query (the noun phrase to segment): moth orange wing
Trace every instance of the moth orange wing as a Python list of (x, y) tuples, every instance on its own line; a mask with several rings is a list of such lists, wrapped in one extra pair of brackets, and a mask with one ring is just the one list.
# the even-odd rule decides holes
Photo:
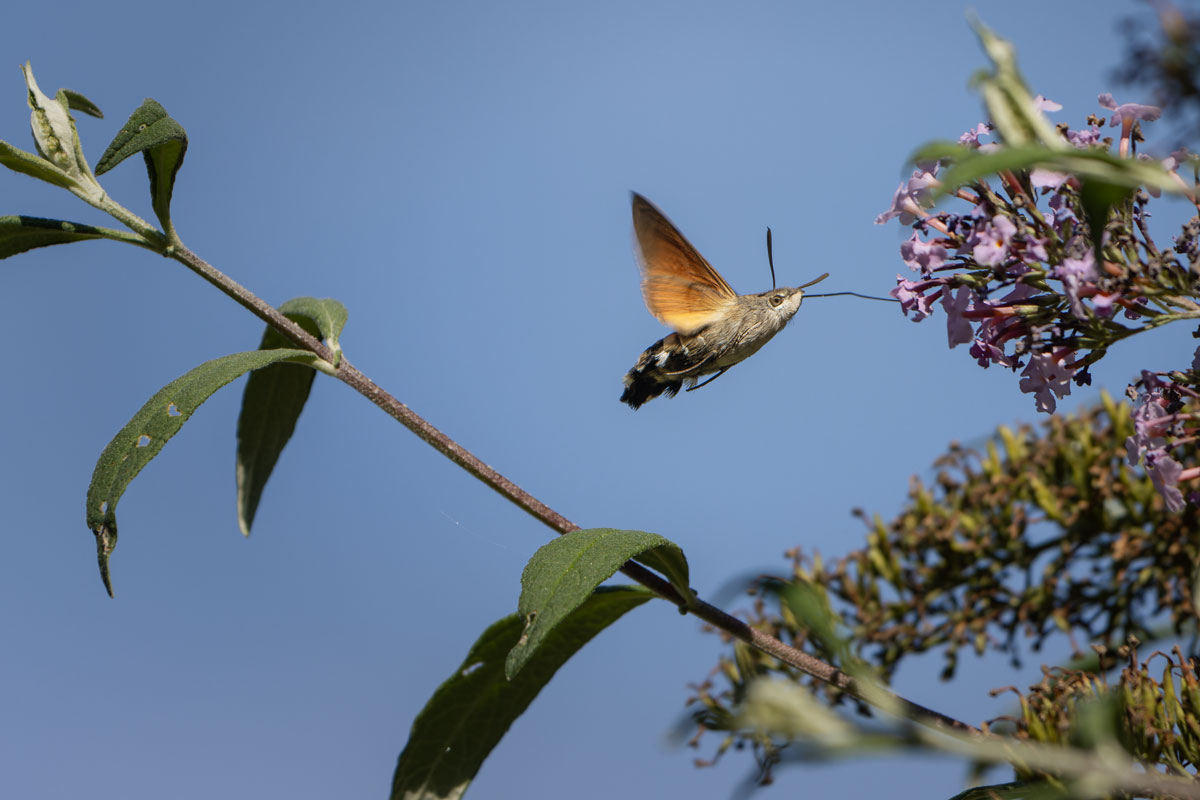
[(724, 279), (685, 238), (666, 216), (641, 195), (633, 193), (632, 208), (636, 250), (642, 274), (642, 290), (645, 303), (652, 315), (681, 334), (688, 335), (721, 318), (736, 301), (737, 295)]

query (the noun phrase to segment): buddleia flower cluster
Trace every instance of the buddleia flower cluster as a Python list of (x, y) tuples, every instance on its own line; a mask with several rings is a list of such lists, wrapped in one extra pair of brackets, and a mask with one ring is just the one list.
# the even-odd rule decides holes
[[(938, 304), (945, 311), (949, 347), (964, 346), (981, 367), (996, 365), (1019, 373), (1019, 390), (1034, 395), (1036, 409), (1051, 414), (1073, 386), (1091, 384), (1090, 368), (1120, 339), (1169, 322), (1200, 319), (1200, 217), (1193, 217), (1169, 243), (1157, 243), (1150, 232), (1150, 203), (1161, 194), (1161, 185), (1131, 187), (1093, 182), (1068, 172), (1045, 168), (1005, 169), (952, 188), (938, 177), (951, 160), (923, 161), (895, 193), (891, 206), (875, 220), (878, 225), (896, 219), (914, 230), (901, 247), (901, 259), (918, 277), (899, 276), (892, 292), (905, 314), (918, 323), (933, 315)], [(1185, 468), (1172, 450), (1194, 451), (1189, 425), (1194, 413), (1200, 350), (1193, 366), (1161, 376), (1148, 370), (1130, 391), (1137, 405), (1138, 432), (1127, 445), (1131, 464), (1142, 462), (1170, 508), (1179, 511), (1185, 501), (1178, 484), (1200, 475), (1200, 468)], [(1108, 115), (1090, 114), (1079, 129), (1060, 123), (1052, 133), (1068, 150), (1151, 165), (1155, 162), (1137, 152), (1142, 124), (1159, 119), (1160, 108), (1134, 103), (1117, 104), (1110, 93), (1098, 95), (1099, 110)], [(1161, 174), (1194, 203), (1196, 158), (1181, 149), (1160, 162)], [(958, 138), (958, 147), (1000, 160), (1008, 149), (992, 124), (981, 123)], [(1060, 112), (1062, 106), (1038, 95), (1032, 102), (1032, 115)], [(936, 212), (931, 204), (938, 192), (966, 205)]]

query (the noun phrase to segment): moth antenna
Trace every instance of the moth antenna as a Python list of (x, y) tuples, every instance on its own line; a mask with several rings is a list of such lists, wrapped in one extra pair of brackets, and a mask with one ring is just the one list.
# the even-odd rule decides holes
[[(817, 278), (804, 284), (797, 288), (803, 289), (816, 284), (822, 281), (828, 277), (830, 273), (826, 272)], [(821, 296), (819, 295), (805, 295), (805, 297), (816, 296)]]
[(772, 278), (772, 289), (776, 289), (776, 282), (775, 273), (773, 265), (772, 240), (772, 233), (770, 228), (768, 225), (766, 234), (768, 257)]

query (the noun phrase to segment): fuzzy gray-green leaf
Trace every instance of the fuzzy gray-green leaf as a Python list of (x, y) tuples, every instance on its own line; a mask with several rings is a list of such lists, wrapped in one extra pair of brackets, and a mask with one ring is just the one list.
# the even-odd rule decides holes
[(306, 318), (316, 325), (316, 331), (308, 331), (326, 343), (336, 353), (340, 353), (339, 337), (348, 317), (348, 311), (340, 301), (330, 298), (297, 297), (280, 306), (281, 311), (293, 319)]
[(143, 152), (150, 182), (152, 205), (165, 231), (170, 233), (170, 205), (175, 177), (182, 164), (188, 144), (185, 130), (179, 123), (170, 117), (162, 106), (148, 97), (133, 114), (114, 138), (97, 164), (95, 172), (98, 176), (110, 170), (126, 158), (138, 152)]
[(27, 99), (31, 112), (31, 127), (38, 153), (75, 180), (82, 176), (81, 166), (77, 159), (77, 135), (67, 107), (60, 99), (47, 97), (40, 89), (34, 77), (29, 61), (21, 66), (27, 86)]
[(109, 145), (96, 166), (95, 172), (98, 176), (108, 171), (130, 156), (143, 151), (181, 138), (186, 140), (186, 134), (181, 126), (169, 116), (165, 110), (157, 101), (147, 98), (143, 103), (131, 116)]
[(472, 647), (462, 664), (437, 690), (412, 724), (409, 740), (399, 758), (394, 777), (391, 800), (453, 800), (462, 796), (483, 762), (514, 721), (520, 716), (561, 665), (599, 632), (654, 595), (641, 587), (600, 587), (557, 626), (517, 676), (510, 681), (505, 676), (506, 653), (518, 642), (524, 625), (519, 615), (508, 616), (489, 627)]
[(167, 385), (153, 396), (106, 446), (97, 462), (87, 494), (86, 514), (87, 524), (97, 538), (98, 557), (102, 579), (110, 596), (112, 592), (107, 561), (117, 540), (116, 506), (125, 489), (142, 468), (154, 458), (170, 438), (175, 435), (195, 410), (217, 390), (247, 372), (282, 361), (311, 363), (316, 357), (306, 351), (290, 349), (236, 353), (204, 363)]
[[(316, 374), (314, 370), (293, 364), (281, 363), (258, 370), (250, 375), (245, 388), (238, 422), (236, 468), (238, 524), (243, 534), (249, 535), (264, 488), (283, 450), (290, 438), (308, 397)], [(315, 337), (334, 347), (348, 315), (345, 308), (338, 300), (301, 297), (284, 303), (279, 310)], [(260, 351), (290, 347), (290, 342), (268, 325), (261, 340)]]
[(570, 532), (551, 541), (538, 550), (526, 565), (521, 578), (522, 588), (518, 610), (526, 625), (520, 640), (513, 648), (506, 661), (506, 673), (510, 679), (518, 673), (544, 640), (567, 615), (587, 599), (595, 587), (611, 576), (627, 561), (656, 548), (679, 549), (676, 545), (659, 535), (647, 532), (598, 528)]

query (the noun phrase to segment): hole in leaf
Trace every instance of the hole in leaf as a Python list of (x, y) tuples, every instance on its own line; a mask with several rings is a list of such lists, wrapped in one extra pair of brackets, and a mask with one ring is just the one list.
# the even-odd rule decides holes
[(108, 510), (109, 504), (107, 499), (100, 504), (100, 514), (106, 514)]
[(168, 404), (167, 409), (168, 415), (173, 417), (180, 416), (182, 412), (178, 408), (174, 402)]
[(460, 674), (465, 677), (471, 674), (476, 671), (483, 666), (483, 662), (481, 661), (472, 664), (466, 667), (462, 670)]
[(141, 434), (138, 438), (136, 445), (139, 448), (148, 446), (151, 440), (149, 436), (145, 434)]

